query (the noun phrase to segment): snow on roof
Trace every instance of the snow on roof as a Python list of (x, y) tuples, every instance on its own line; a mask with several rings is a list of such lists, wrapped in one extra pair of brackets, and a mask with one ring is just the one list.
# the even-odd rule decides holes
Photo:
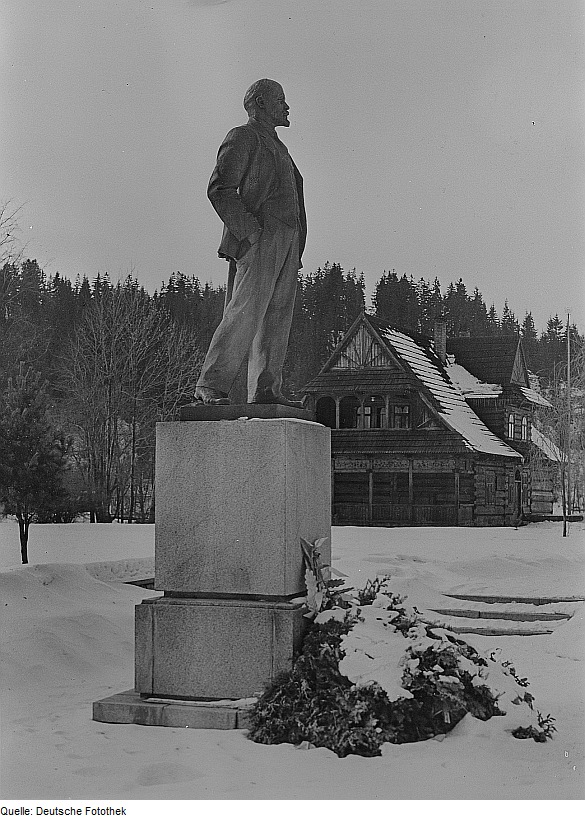
[(533, 425), (531, 429), (531, 442), (537, 447), (551, 460), (561, 463), (563, 457), (561, 452), (558, 447), (539, 430)]
[(391, 328), (379, 328), (380, 335), (393, 346), (396, 351), (407, 363), (422, 382), (431, 392), (441, 408), (439, 415), (448, 426), (462, 436), (469, 449), (492, 455), (521, 458), (520, 454), (507, 445), (487, 428), (466, 402), (461, 390), (442, 373), (424, 348), (415, 342), (415, 340), (401, 332)]
[(455, 358), (453, 355), (447, 357), (445, 369), (450, 379), (460, 390), (464, 396), (473, 397), (496, 397), (502, 393), (502, 386), (499, 384), (490, 384), (482, 382), (469, 372), (461, 365), (456, 363)]
[(533, 389), (522, 387), (517, 387), (520, 391), (525, 397), (531, 403), (545, 407), (551, 407), (550, 402), (546, 399), (539, 393)]
[[(461, 365), (457, 363), (454, 355), (449, 355), (447, 359), (445, 369), (450, 379), (461, 391), (465, 397), (477, 399), (495, 397), (502, 393), (502, 385), (482, 382)], [(551, 407), (549, 403), (536, 388), (538, 384), (538, 378), (529, 373), (531, 388), (516, 386), (526, 399), (533, 404), (545, 407)]]

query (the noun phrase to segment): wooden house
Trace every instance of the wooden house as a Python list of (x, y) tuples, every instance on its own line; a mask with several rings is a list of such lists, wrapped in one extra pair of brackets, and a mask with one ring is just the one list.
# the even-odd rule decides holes
[(307, 406), (315, 412), (317, 420), (332, 429), (332, 514), (334, 523), (369, 525), (504, 525), (516, 523), (522, 514), (523, 485), (522, 454), (496, 434), (481, 420), (447, 372), (444, 326), (438, 325), (437, 340), (410, 336), (363, 312), (355, 321), (318, 375), (304, 388)]
[(452, 381), (460, 388), (467, 402), (489, 429), (523, 456), (522, 495), (522, 512), (525, 517), (552, 513), (555, 480), (561, 456), (557, 448), (537, 429), (538, 412), (551, 406), (538, 390), (538, 379), (529, 371), (521, 340), (518, 336), (497, 337), (454, 338), (447, 341), (447, 372)]

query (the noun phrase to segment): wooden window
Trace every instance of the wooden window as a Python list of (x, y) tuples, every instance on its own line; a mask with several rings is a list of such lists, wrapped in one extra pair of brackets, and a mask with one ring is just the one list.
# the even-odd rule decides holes
[(386, 426), (386, 406), (385, 399), (381, 396), (371, 396), (365, 399), (361, 412), (361, 422), (359, 426), (365, 429), (379, 429)]
[(523, 416), (521, 422), (521, 435), (522, 441), (529, 441), (529, 429), (528, 418), (525, 416)]
[(515, 503), (515, 492), (516, 494), (515, 482), (511, 476), (508, 482), (508, 505), (513, 507)]
[(410, 407), (408, 404), (392, 405), (392, 427), (395, 429), (410, 429)]
[(496, 496), (496, 479), (495, 472), (491, 470), (487, 470), (485, 474), (485, 502), (486, 506), (495, 504)]
[(508, 413), (508, 432), (507, 434), (509, 439), (515, 439), (515, 418), (513, 413)]
[(528, 484), (526, 479), (526, 475), (521, 475), (521, 502), (524, 507), (528, 505)]

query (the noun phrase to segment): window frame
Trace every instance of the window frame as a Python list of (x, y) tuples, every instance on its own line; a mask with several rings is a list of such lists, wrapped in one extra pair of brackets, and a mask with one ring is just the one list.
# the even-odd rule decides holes
[(496, 472), (493, 470), (485, 470), (485, 506), (493, 506), (496, 502)]
[[(411, 405), (408, 403), (402, 403), (398, 404), (393, 402), (391, 405), (391, 429), (398, 430), (411, 430)], [(398, 424), (396, 420), (406, 421), (406, 424)]]

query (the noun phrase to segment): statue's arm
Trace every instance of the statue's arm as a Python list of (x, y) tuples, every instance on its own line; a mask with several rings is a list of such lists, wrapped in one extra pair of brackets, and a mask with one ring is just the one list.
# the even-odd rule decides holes
[(238, 189), (243, 178), (249, 169), (257, 143), (255, 135), (245, 128), (239, 127), (229, 132), (219, 149), (216, 166), (211, 177), (208, 188), (208, 197), (216, 211), (231, 233), (239, 240), (252, 237), (262, 229), (257, 219), (246, 208), (239, 194)]

